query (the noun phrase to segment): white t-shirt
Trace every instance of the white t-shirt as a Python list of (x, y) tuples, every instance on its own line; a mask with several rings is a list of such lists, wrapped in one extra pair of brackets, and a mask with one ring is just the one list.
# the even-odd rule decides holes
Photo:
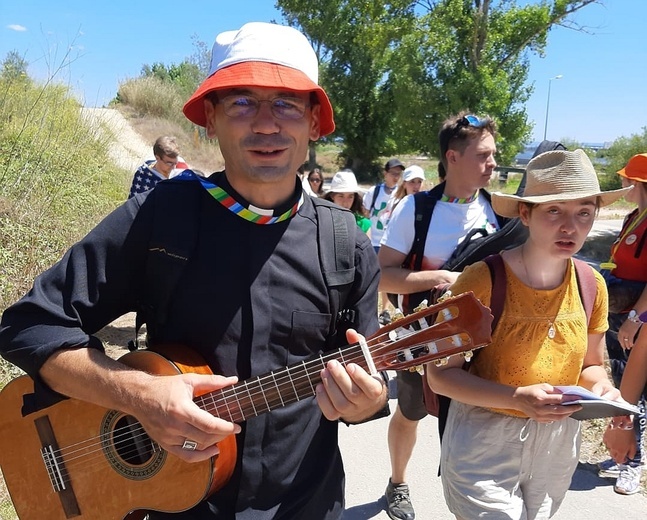
[[(427, 236), (421, 270), (437, 270), (449, 259), (454, 250), (465, 238), (469, 231), (476, 228), (484, 228), (489, 234), (499, 229), (495, 214), (486, 198), (480, 193), (476, 200), (470, 203), (458, 203), (437, 201), (434, 208)], [(392, 214), (381, 243), (405, 255), (410, 252), (415, 236), (414, 218), (415, 214), (415, 201), (413, 196), (407, 196), (398, 203)]]
[[(390, 215), (387, 206), (391, 196), (396, 192), (394, 187), (389, 194), (386, 192), (384, 184), (371, 187), (364, 195), (363, 200), (363, 205), (367, 212), (370, 211), (369, 218), (371, 222), (370, 236), (373, 247), (379, 247)], [(378, 186), (379, 186), (379, 192), (372, 210), (371, 205), (373, 199), (373, 195)]]

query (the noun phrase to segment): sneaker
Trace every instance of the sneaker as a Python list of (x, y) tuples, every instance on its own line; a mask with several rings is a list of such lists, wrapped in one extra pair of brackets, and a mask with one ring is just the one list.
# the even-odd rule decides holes
[(379, 314), (378, 319), (379, 323), (382, 325), (387, 325), (391, 323), (392, 319), (390, 314), (388, 310), (384, 310)]
[(614, 459), (610, 458), (602, 461), (597, 464), (598, 468), (598, 476), (602, 478), (618, 478), (620, 471), (620, 464), (616, 463)]
[(393, 520), (415, 520), (415, 513), (410, 498), (409, 487), (405, 482), (394, 486), (390, 479), (385, 492), (387, 504), (387, 515)]
[(640, 466), (620, 465), (620, 471), (614, 489), (615, 492), (623, 495), (631, 495), (640, 491), (641, 485), (641, 478), (642, 472)]

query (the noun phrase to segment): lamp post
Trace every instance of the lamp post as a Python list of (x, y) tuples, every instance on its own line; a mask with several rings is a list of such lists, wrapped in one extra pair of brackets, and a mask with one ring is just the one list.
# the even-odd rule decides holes
[(550, 100), (551, 84), (552, 81), (561, 79), (563, 77), (561, 74), (549, 79), (547, 99), (546, 108), (545, 120), (544, 133), (543, 140), (546, 140), (547, 130), (549, 111)]

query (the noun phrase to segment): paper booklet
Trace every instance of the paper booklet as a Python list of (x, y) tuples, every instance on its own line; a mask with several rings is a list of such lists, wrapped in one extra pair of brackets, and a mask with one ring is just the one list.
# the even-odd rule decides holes
[(562, 405), (567, 406), (577, 404), (582, 406), (582, 409), (572, 414), (570, 417), (579, 420), (583, 420), (624, 415), (630, 415), (639, 413), (639, 408), (624, 401), (613, 401), (603, 398), (584, 388), (579, 386), (555, 386), (556, 389), (565, 395), (576, 397), (576, 399), (562, 402)]

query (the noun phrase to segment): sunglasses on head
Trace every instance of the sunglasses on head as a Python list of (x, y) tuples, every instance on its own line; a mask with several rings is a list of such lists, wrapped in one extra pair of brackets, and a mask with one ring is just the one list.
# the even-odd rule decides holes
[(466, 127), (464, 126), (469, 126), (477, 128), (482, 128), (486, 126), (489, 122), (488, 118), (482, 119), (474, 115), (470, 114), (462, 117), (457, 123), (457, 128)]

